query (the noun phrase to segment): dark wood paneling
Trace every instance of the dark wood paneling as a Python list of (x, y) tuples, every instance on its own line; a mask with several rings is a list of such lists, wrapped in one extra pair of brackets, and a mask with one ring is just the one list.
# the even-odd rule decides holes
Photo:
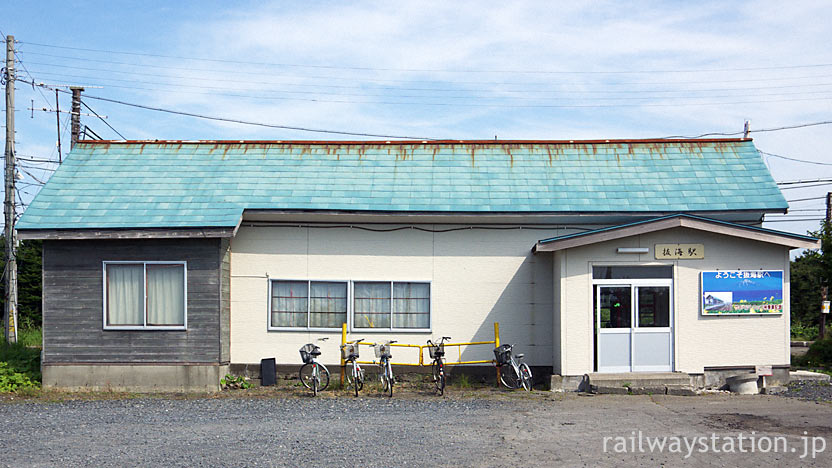
[[(43, 303), (44, 363), (142, 363), (159, 362), (220, 363), (221, 311), (221, 285), (223, 254), (220, 239), (150, 239), (142, 240), (44, 240), (43, 274), (44, 280)], [(133, 331), (103, 330), (103, 284), (102, 261), (187, 261), (187, 309), (188, 329), (184, 331)]]
[(231, 252), (229, 239), (222, 239), (220, 247), (221, 258), (220, 273), (220, 362), (225, 363), (230, 362), (230, 281), (230, 258)]

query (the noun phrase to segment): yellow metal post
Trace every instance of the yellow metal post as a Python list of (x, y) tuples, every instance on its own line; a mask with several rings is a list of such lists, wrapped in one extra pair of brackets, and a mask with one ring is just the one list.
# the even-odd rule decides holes
[[(343, 387), (345, 376), (346, 367), (345, 365), (346, 363), (344, 357), (343, 359), (343, 354), (339, 346), (339, 351), (341, 357), (340, 360), (340, 366), (341, 370), (340, 375), (340, 382)], [(343, 322), (341, 333), (341, 347), (346, 343), (347, 335), (347, 324)]]
[[(499, 329), (499, 322), (494, 322), (494, 333), (495, 339), (494, 337), (495, 348), (499, 348), (500, 344)], [(496, 386), (499, 387), (500, 383), (500, 368), (497, 366), (495, 366), (496, 376)]]

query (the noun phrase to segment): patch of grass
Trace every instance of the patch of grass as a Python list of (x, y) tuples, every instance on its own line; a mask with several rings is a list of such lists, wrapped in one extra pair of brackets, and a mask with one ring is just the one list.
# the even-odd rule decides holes
[(799, 322), (791, 323), (790, 331), (791, 335), (791, 340), (796, 341), (810, 341), (814, 340), (818, 337), (819, 333), (819, 329), (818, 325), (813, 325), (811, 326), (805, 325)]
[(33, 328), (31, 329), (27, 329), (19, 330), (19, 343), (27, 347), (35, 347), (42, 348), (42, 330), (39, 328)]
[(458, 387), (464, 389), (472, 388), (472, 384), (470, 380), (468, 375), (464, 373), (460, 373), (458, 377), (454, 379), (454, 384)]
[(40, 363), (40, 349), (34, 348), (28, 348), (21, 343), (9, 344), (2, 343), (0, 346), (0, 392), (13, 392), (18, 391), (23, 388), (39, 388), (41, 380)]

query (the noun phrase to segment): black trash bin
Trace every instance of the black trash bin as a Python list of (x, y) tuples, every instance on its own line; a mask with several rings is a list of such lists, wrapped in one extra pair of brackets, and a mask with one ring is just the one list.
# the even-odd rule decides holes
[(261, 386), (272, 386), (276, 384), (276, 362), (275, 358), (267, 358), (265, 359), (261, 359), (261, 366), (260, 370), (261, 378)]

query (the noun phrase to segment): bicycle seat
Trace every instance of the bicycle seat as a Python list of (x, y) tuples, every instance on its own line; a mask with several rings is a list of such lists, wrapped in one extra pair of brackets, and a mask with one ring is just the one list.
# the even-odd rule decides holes
[(518, 359), (522, 359), (524, 356), (524, 354), (517, 354), (514, 356)]
[(314, 349), (310, 354), (314, 356), (318, 356), (321, 355), (321, 351), (318, 349)]

